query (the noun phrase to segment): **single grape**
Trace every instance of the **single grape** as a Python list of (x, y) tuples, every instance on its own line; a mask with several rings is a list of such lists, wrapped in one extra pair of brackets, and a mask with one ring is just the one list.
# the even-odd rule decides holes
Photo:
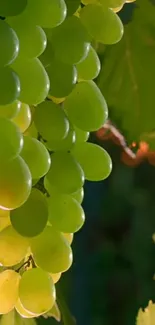
[(67, 118), (62, 108), (59, 106), (50, 101), (46, 101), (37, 106), (37, 107), (34, 114), (34, 121), (38, 131), (46, 141), (57, 141), (61, 140), (66, 137), (69, 130), (69, 123)]
[(63, 235), (59, 232), (55, 230), (50, 226), (47, 226), (43, 232), (39, 235), (31, 239), (31, 250), (36, 264), (44, 270), (50, 273), (57, 273), (66, 271), (71, 266), (72, 262), (72, 251), (69, 244), (68, 244)]
[(14, 307), (16, 303), (18, 296), (18, 290), (19, 282), (21, 277), (18, 273), (13, 270), (6, 270), (0, 273), (0, 314), (6, 314), (10, 312)]
[(51, 166), (49, 171), (46, 176), (50, 184), (51, 184), (57, 188), (60, 192), (68, 194), (73, 193), (77, 191), (83, 186), (84, 182), (84, 175), (83, 171), (81, 167), (71, 154), (66, 152), (56, 152), (52, 154), (51, 161)]
[(101, 67), (100, 61), (98, 56), (96, 52), (92, 46), (91, 46), (89, 50), (88, 54), (84, 60), (76, 65), (78, 76), (78, 80), (90, 80), (95, 79), (98, 75), (100, 71)]
[(13, 28), (16, 33), (19, 40), (20, 47), (19, 50), (19, 56), (25, 58), (32, 59), (41, 55), (44, 51), (46, 47), (47, 43), (47, 39), (46, 35), (44, 31), (41, 27), (24, 20), (23, 20), (22, 16), (23, 15), (11, 18), (10, 17), (7, 21), (12, 28)]
[(4, 210), (0, 209), (0, 232), (5, 228), (10, 225), (10, 211), (6, 210)]
[(21, 152), (21, 156), (24, 160), (28, 166), (30, 170), (32, 177), (32, 179), (38, 179), (44, 176), (48, 171), (50, 167), (51, 161), (50, 155), (49, 154), (46, 148), (41, 142), (36, 139), (32, 138), (28, 136), (24, 136), (24, 144), (23, 148)]
[[(54, 50), (50, 41), (49, 42), (49, 38), (47, 41), (47, 45), (45, 50), (41, 55), (39, 58), (45, 68), (46, 68), (50, 65), (54, 58)], [(48, 35), (47, 29), (44, 29), (44, 32), (45, 30), (47, 37)]]
[(33, 268), (23, 273), (19, 286), (19, 298), (22, 305), (27, 311), (32, 313), (35, 314), (40, 314), (40, 315), (46, 312), (51, 309), (55, 302), (56, 296), (55, 287), (52, 279), (50, 275), (41, 269), (39, 268)]
[(72, 196), (80, 205), (82, 203), (84, 196), (84, 191), (83, 186), (82, 188), (75, 192), (71, 194), (71, 198)]
[(82, 167), (84, 171), (86, 179), (92, 181), (98, 181), (103, 180), (108, 177), (111, 172), (112, 168), (112, 162), (110, 157), (108, 153), (101, 147), (95, 144), (91, 143), (85, 143), (87, 142), (83, 143), (80, 143), (75, 146), (72, 151), (72, 153)]
[(102, 94), (96, 84), (92, 81), (84, 81), (79, 83), (78, 83), (71, 93), (66, 99), (64, 103), (64, 108), (68, 115), (72, 123), (77, 127), (85, 131), (95, 131), (102, 127), (106, 120), (108, 116), (108, 110), (106, 102)]
[(36, 138), (37, 140), (38, 136), (38, 132), (35, 126), (34, 122), (33, 121), (31, 125), (30, 123), (30, 125), (26, 131), (24, 133), (25, 136), (30, 136), (28, 137)]
[(70, 123), (70, 127), (67, 135), (64, 139), (56, 141), (51, 141), (51, 140), (46, 143), (46, 144), (49, 149), (49, 150), (54, 151), (66, 151), (70, 150), (73, 146), (76, 140), (76, 135), (74, 130), (71, 124)]
[(25, 104), (26, 103), (21, 103), (21, 106), (19, 111), (17, 115), (13, 118), (13, 122), (19, 127), (22, 133), (23, 133), (27, 130), (30, 125), (31, 121), (31, 111), (29, 105)]
[(25, 8), (27, 4), (27, 0), (13, 0), (15, 1), (9, 0), (1, 0), (0, 3), (0, 16), (4, 17), (11, 16), (15, 16), (20, 14)]
[(28, 240), (20, 235), (15, 231), (11, 225), (6, 228), (3, 229), (0, 233), (0, 261), (1, 265), (4, 265), (8, 267), (15, 265), (21, 262), (22, 260), (25, 256), (28, 250), (29, 244)]
[(79, 18), (75, 17), (76, 16), (71, 16), (66, 19), (63, 23), (52, 31), (51, 40), (55, 53), (56, 57), (61, 61), (70, 64), (76, 64), (82, 60), (87, 56), (90, 46), (90, 38), (85, 28), (82, 24)]
[(52, 277), (54, 284), (58, 282), (61, 276), (61, 275), (60, 271), (59, 273), (51, 273), (50, 276)]
[(0, 57), (0, 67), (4, 67), (12, 63), (16, 58), (18, 54), (19, 50), (19, 41), (17, 36), (15, 32), (4, 20), (0, 20), (0, 43), (4, 46), (1, 46)]
[(91, 36), (97, 41), (104, 44), (114, 44), (121, 40), (123, 33), (124, 30), (123, 25), (119, 17), (112, 10), (108, 8), (104, 8), (103, 6), (94, 4), (90, 4), (90, 5), (84, 7), (80, 12), (80, 17), (82, 22)]
[(4, 105), (0, 106), (0, 117), (7, 117), (5, 118), (11, 119), (15, 117), (19, 112), (21, 107), (21, 102), (17, 100), (16, 99), (13, 103), (6, 105)]
[(63, 233), (63, 235), (70, 245), (72, 244), (74, 235), (73, 233)]
[(27, 200), (31, 190), (31, 175), (28, 167), (24, 161), (20, 156), (17, 156), (17, 157), (11, 160), (3, 162), (4, 161), (0, 161), (0, 207), (4, 209), (8, 209), (9, 210), (17, 208), (20, 206)]
[(60, 194), (55, 194), (48, 200), (49, 212), (49, 220), (52, 225), (55, 229), (59, 231), (68, 233), (72, 233), (76, 232), (83, 226), (85, 219), (84, 211), (80, 205), (75, 199), (68, 195)]
[(80, 0), (65, 0), (67, 7), (67, 15), (69, 15), (69, 16), (75, 13), (79, 7), (80, 5)]
[(0, 105), (6, 105), (10, 104), (16, 100), (19, 97), (20, 93), (20, 81), (18, 76), (10, 67), (6, 67), (4, 68), (0, 68), (0, 77), (1, 75), (0, 82)]
[(24, 60), (18, 58), (12, 65), (13, 68), (17, 73), (20, 79), (21, 87), (21, 91), (19, 99), (23, 102), (28, 104), (35, 105), (39, 104), (40, 103), (47, 97), (49, 90), (50, 85), (48, 76), (42, 64), (38, 58), (30, 59), (22, 59)]
[(57, 26), (63, 22), (66, 16), (67, 12), (67, 10), (66, 5), (64, 0), (27, 0), (28, 2), (26, 9), (23, 13), (23, 18), (34, 24), (39, 25), (42, 27), (47, 28), (53, 28)]
[(48, 217), (48, 207), (46, 199), (42, 192), (41, 192), (37, 189), (33, 188), (30, 195), (28, 199), (22, 206), (17, 209), (11, 211), (10, 217), (11, 223), (14, 228), (18, 233), (24, 237), (32, 237), (36, 236), (41, 233), (44, 229), (47, 223)]
[(74, 127), (76, 138), (76, 142), (86, 142), (88, 140), (90, 133), (86, 131), (84, 131), (80, 129), (75, 126)]
[(75, 67), (75, 66), (62, 62), (56, 59), (53, 59), (50, 64), (46, 69), (47, 72), (50, 80), (50, 87), (49, 94), (52, 96), (59, 98), (65, 97), (69, 95), (73, 89), (76, 83), (77, 79), (77, 71)]
[(2, 117), (0, 117), (0, 159), (4, 161), (14, 158), (21, 152), (23, 145), (23, 137), (19, 129), (13, 122), (6, 118)]
[(23, 317), (21, 318), (32, 318), (37, 317), (41, 314), (37, 315), (39, 314), (34, 314), (27, 311), (22, 305), (19, 298), (18, 299), (15, 305), (15, 308), (19, 315)]

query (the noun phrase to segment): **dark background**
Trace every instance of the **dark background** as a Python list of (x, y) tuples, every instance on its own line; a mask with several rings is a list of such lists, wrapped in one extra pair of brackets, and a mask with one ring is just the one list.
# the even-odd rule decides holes
[[(155, 246), (153, 243), (152, 236), (155, 229), (155, 167), (151, 166), (145, 161), (136, 168), (131, 168), (123, 164), (120, 160), (120, 153), (122, 149), (109, 142), (102, 142), (103, 147), (107, 149), (111, 156), (113, 161), (113, 170), (111, 176), (104, 182), (93, 183), (89, 182), (85, 184), (85, 198), (83, 204), (86, 215), (86, 221), (84, 227), (75, 236), (73, 244), (74, 260), (72, 267), (61, 279), (60, 284), (67, 303), (71, 312), (75, 317), (78, 325), (135, 325), (136, 317), (139, 308), (147, 305), (151, 298), (155, 303), (155, 282), (153, 278), (155, 270)], [(125, 5), (124, 9), (120, 15), (126, 25), (131, 20), (135, 4)], [(39, 325), (57, 324), (55, 320), (39, 318)], [(98, 142), (93, 136), (91, 141)]]

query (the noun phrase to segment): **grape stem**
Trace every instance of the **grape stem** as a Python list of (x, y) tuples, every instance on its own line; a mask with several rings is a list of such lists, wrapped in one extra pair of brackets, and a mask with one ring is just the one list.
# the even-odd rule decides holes
[(33, 259), (32, 255), (31, 254), (28, 258), (28, 260), (23, 263), (23, 264), (15, 271), (19, 273), (19, 272), (23, 267), (27, 268), (25, 267), (30, 267), (31, 263), (33, 268), (36, 267), (36, 266)]

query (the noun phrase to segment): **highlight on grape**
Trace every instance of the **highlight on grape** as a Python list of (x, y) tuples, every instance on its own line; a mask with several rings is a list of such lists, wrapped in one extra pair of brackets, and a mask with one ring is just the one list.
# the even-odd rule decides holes
[(71, 245), (75, 233), (83, 226), (86, 216), (81, 205), (84, 197), (84, 185), (85, 179), (89, 181), (101, 181), (108, 177), (112, 168), (112, 163), (109, 154), (101, 147), (89, 141), (89, 134), (101, 128), (108, 118), (108, 109), (106, 101), (94, 80), (100, 72), (100, 62), (95, 46), (98, 42), (107, 45), (111, 45), (120, 41), (123, 35), (123, 25), (117, 13), (124, 4), (126, 0), (0, 0), (0, 40), (3, 45), (0, 51), (0, 266), (0, 314), (6, 315), (10, 312), (15, 310), (22, 318), (33, 318), (57, 310), (57, 299), (56, 284), (64, 273), (72, 266), (73, 256)]

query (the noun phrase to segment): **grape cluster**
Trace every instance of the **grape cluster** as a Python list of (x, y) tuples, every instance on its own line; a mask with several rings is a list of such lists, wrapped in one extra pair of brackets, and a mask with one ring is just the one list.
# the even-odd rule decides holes
[(62, 273), (68, 270), (72, 263), (72, 252), (71, 245), (74, 233), (78, 231), (84, 223), (85, 217), (82, 205), (84, 180), (95, 181), (104, 180), (110, 174), (112, 166), (111, 160), (107, 152), (102, 148), (95, 144), (88, 142), (89, 133), (98, 130), (106, 122), (108, 115), (108, 108), (104, 98), (93, 79), (97, 77), (100, 71), (100, 61), (94, 47), (95, 43), (112, 44), (117, 43), (123, 35), (123, 25), (115, 12), (116, 8), (124, 4), (125, 0), (83, 0), (81, 4), (79, 0), (0, 0), (0, 40), (2, 45), (0, 53), (0, 262), (1, 266), (0, 279), (0, 314), (6, 314), (15, 308), (20, 315), (27, 318), (36, 317), (45, 313), (56, 306), (56, 295), (55, 284), (59, 279)]

